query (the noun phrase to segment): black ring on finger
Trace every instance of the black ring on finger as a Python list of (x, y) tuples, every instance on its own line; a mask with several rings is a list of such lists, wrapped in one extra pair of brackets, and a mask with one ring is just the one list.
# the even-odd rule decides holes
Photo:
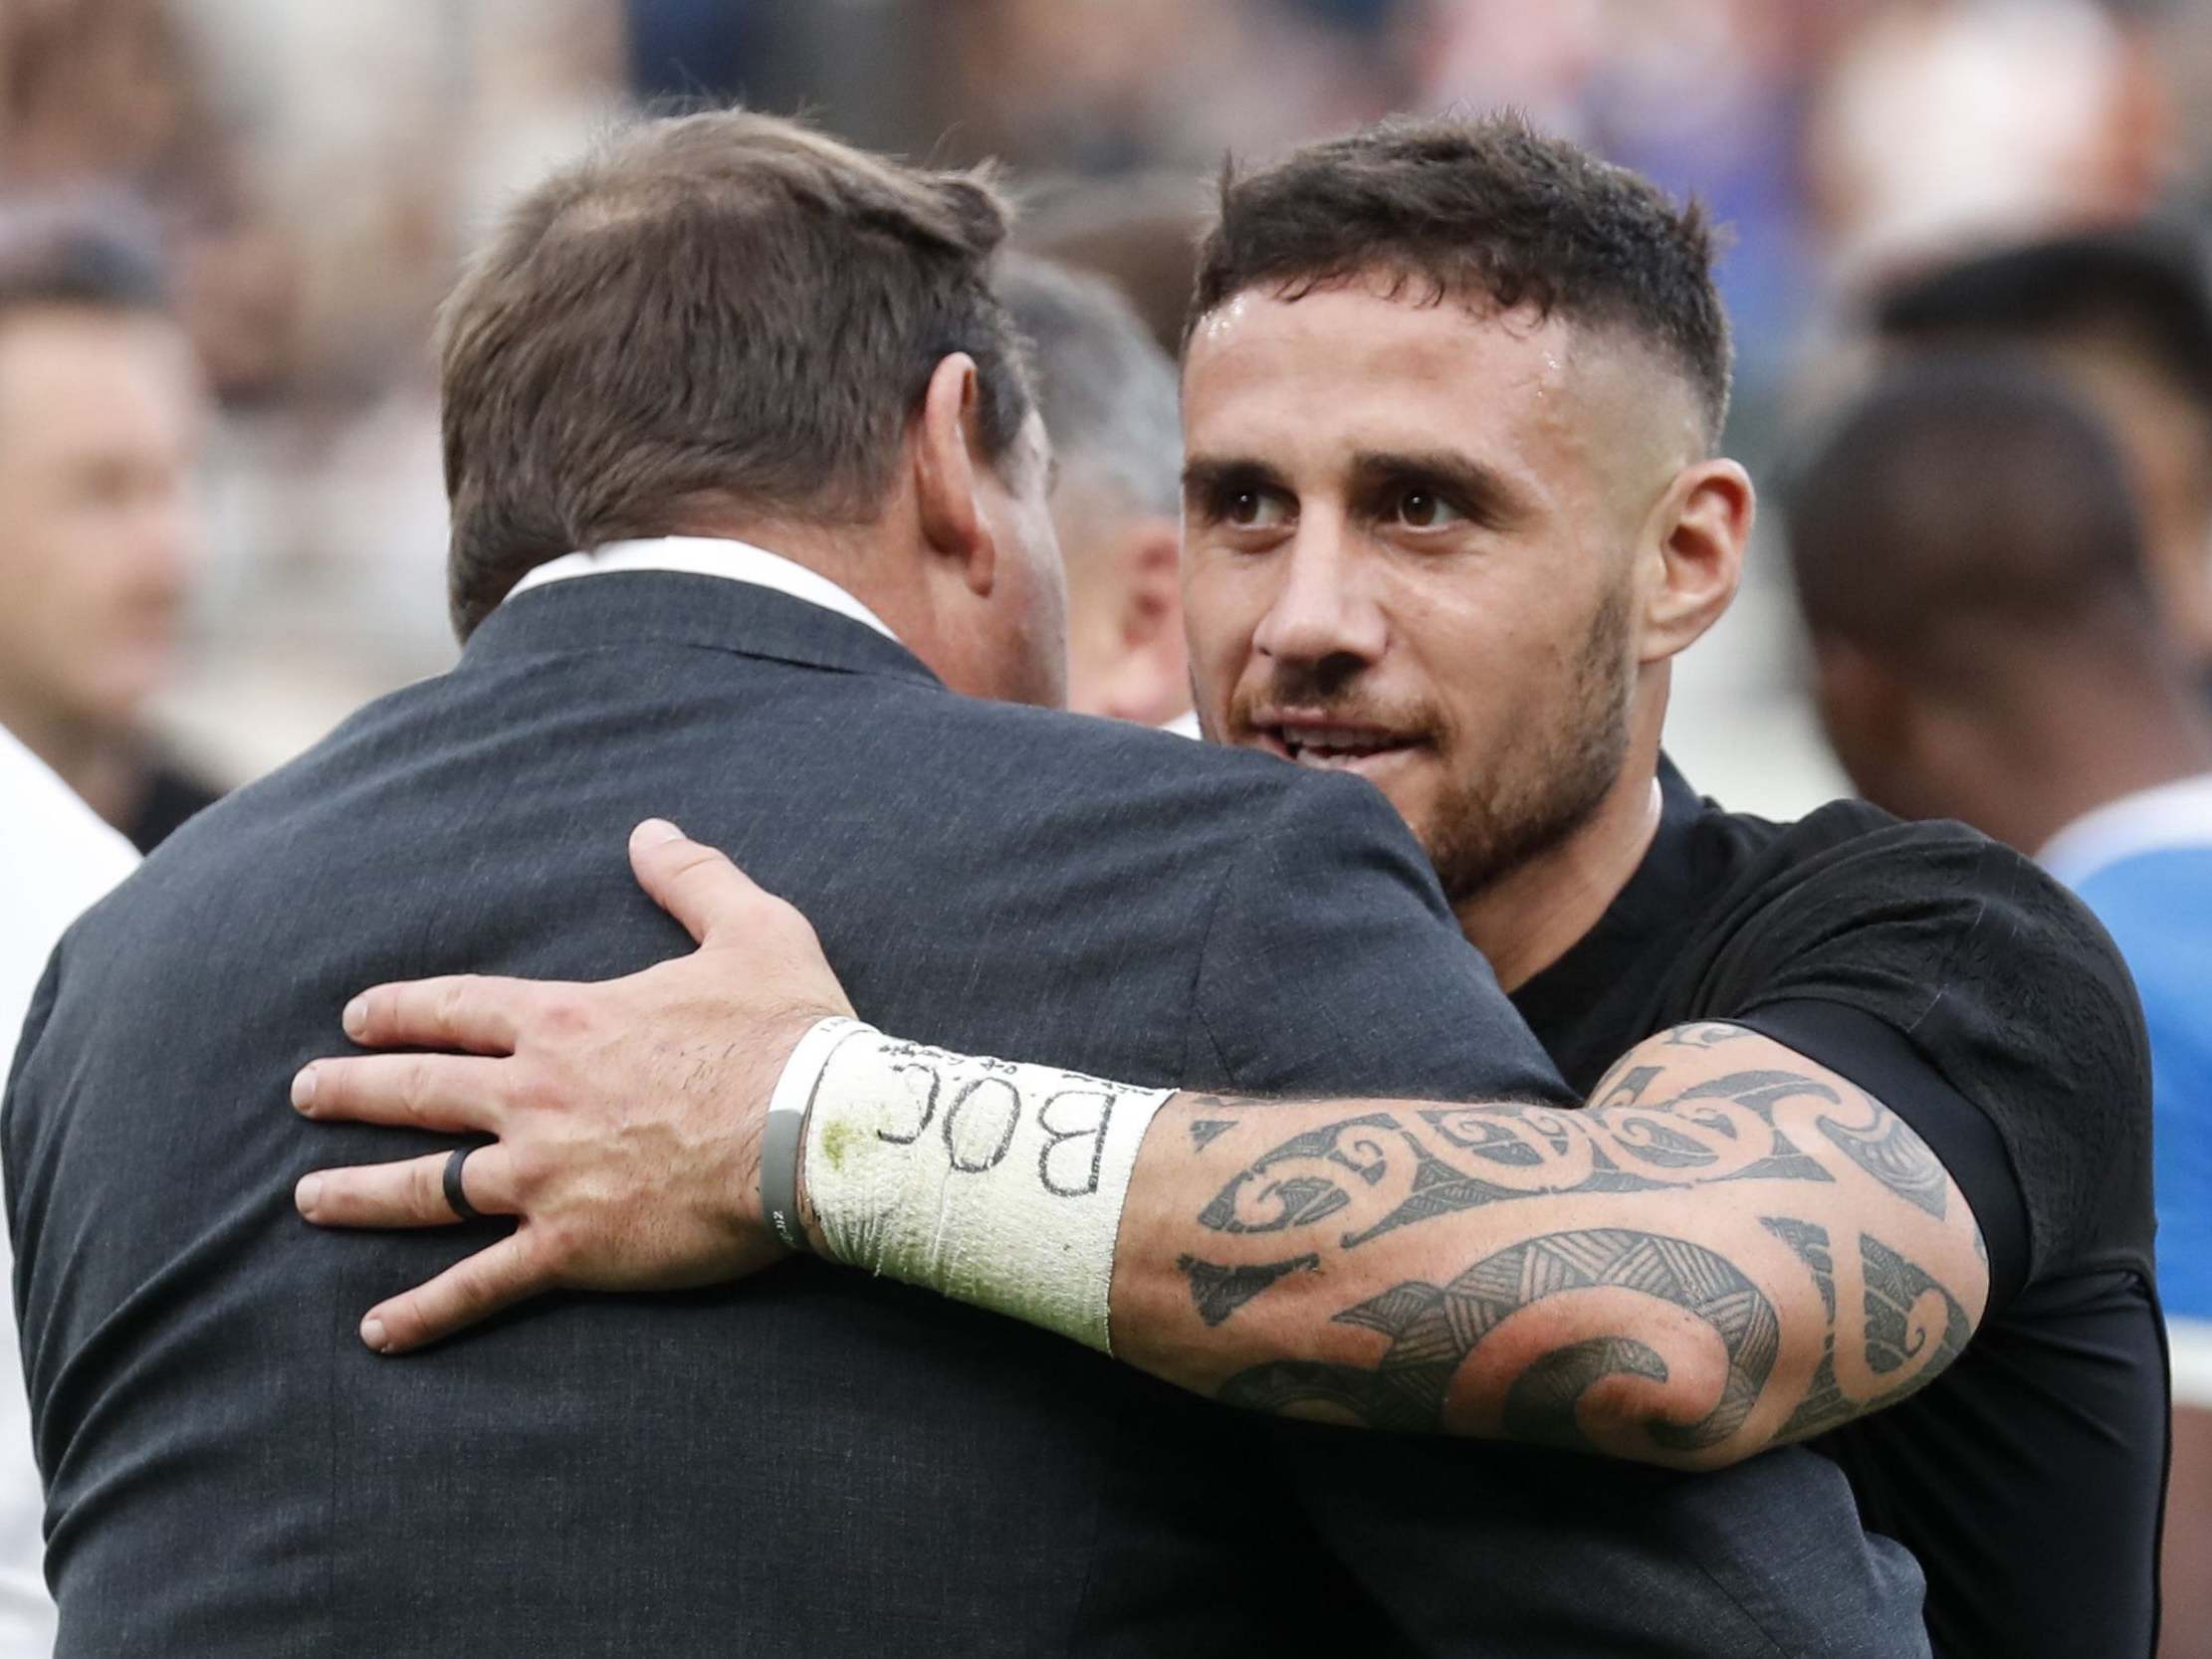
[(483, 1215), (467, 1198), (464, 1183), (464, 1165), (471, 1153), (478, 1148), (473, 1145), (455, 1148), (447, 1161), (443, 1173), (443, 1188), (446, 1199), (459, 1220), (466, 1222), (484, 1219)]

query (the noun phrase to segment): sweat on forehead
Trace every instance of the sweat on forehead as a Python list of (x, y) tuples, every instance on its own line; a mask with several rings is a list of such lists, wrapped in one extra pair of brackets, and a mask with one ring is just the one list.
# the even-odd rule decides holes
[(1232, 297), (1252, 290), (1288, 298), (1360, 276), (1379, 276), (1402, 285), (1402, 298), (1477, 303), (1621, 330), (1650, 346), (1693, 390), (1706, 442), (1715, 441), (1726, 414), (1731, 357), (1726, 320), (1712, 279), (1713, 233), (1697, 204), (1678, 207), (1647, 180), (1567, 142), (1538, 135), (1516, 114), (1476, 119), (1392, 119), (1297, 151), (1259, 170), (1223, 169), (1217, 221), (1203, 241), (1185, 344), (1203, 318)]
[(1186, 395), (1203, 380), (1217, 386), (1252, 372), (1279, 373), (1285, 347), (1306, 353), (1308, 373), (1322, 376), (1300, 426), (1339, 425), (1357, 408), (1395, 427), (1439, 419), (1437, 406), (1413, 398), (1417, 387), (1449, 398), (1475, 397), (1486, 410), (1516, 404), (1535, 422), (1565, 420), (1563, 439), (1641, 493), (1654, 468), (1670, 471), (1708, 454), (1712, 441), (1694, 390), (1675, 361), (1625, 324), (1572, 318), (1525, 304), (1509, 309), (1484, 296), (1448, 294), (1417, 275), (1376, 268), (1339, 277), (1263, 285), (1232, 295), (1197, 321), (1185, 344)]

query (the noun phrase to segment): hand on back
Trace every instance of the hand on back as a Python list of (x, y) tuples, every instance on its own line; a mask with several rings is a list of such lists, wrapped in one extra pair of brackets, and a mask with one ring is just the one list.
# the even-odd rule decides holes
[[(294, 1081), (293, 1102), (302, 1115), (497, 1137), (467, 1157), (462, 1178), (469, 1206), (486, 1215), (517, 1217), (517, 1229), (424, 1285), (371, 1309), (360, 1327), (368, 1347), (394, 1353), (424, 1346), (547, 1289), (671, 1290), (740, 1278), (784, 1255), (761, 1213), (759, 1167), (762, 1124), (776, 1078), (796, 1041), (821, 1017), (851, 1011), (805, 918), (750, 881), (723, 855), (654, 820), (638, 827), (629, 846), (637, 879), (699, 941), (699, 950), (613, 982), (569, 984), (468, 975), (375, 986), (344, 1009), (346, 1035), (365, 1048), (425, 1050), (314, 1061)], [(444, 1189), (450, 1153), (323, 1171), (302, 1178), (296, 1200), (307, 1220), (330, 1227), (424, 1227), (460, 1221)]]

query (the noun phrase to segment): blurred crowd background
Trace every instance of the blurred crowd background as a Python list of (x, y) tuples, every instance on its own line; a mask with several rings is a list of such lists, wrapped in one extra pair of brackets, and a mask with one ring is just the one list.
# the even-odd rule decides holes
[[(1732, 236), (1722, 275), (1741, 353), (1732, 447), (1766, 483), (1798, 428), (1861, 352), (1867, 297), (1901, 274), (2004, 241), (2161, 213), (2192, 224), (2212, 207), (2212, 6), (2187, 0), (381, 0), (366, 6), (272, 0), (0, 0), (0, 177), (15, 216), (63, 201), (140, 223), (160, 238), (212, 397), (183, 504), (142, 537), (131, 597), (142, 632), (178, 631), (176, 654), (144, 672), (146, 729), (179, 778), (227, 787), (279, 763), (371, 695), (444, 667), (454, 654), (442, 597), (443, 516), (430, 336), (435, 310), (462, 257), (508, 195), (627, 108), (707, 98), (798, 111), (863, 144), (950, 163), (1000, 157), (1028, 204), (1027, 243), (1113, 275), (1163, 330), (1180, 308), (1190, 233), (1224, 150), (1250, 157), (1387, 112), (1507, 104), (1710, 205)], [(1694, 781), (1741, 809), (1793, 814), (1844, 787), (1814, 721), (1785, 568), (1769, 528), (1736, 614), (1683, 664), (1670, 745)]]

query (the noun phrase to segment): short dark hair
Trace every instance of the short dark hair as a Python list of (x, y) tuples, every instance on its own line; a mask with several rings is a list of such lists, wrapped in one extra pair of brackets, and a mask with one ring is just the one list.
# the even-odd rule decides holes
[(1475, 118), (1392, 118), (1340, 138), (1305, 145), (1279, 161), (1249, 172), (1223, 166), (1218, 220), (1202, 243), (1194, 300), (1183, 337), (1186, 347), (1199, 318), (1242, 291), (1269, 284), (1295, 297), (1323, 284), (1378, 270), (1425, 283), (1437, 299), (1479, 295), (1505, 310), (1529, 305), (1544, 314), (1632, 331), (1679, 368), (1696, 394), (1708, 441), (1716, 441), (1727, 414), (1731, 357), (1727, 321), (1712, 276), (1714, 234), (1697, 202), (1677, 207), (1652, 183), (1569, 142), (1539, 134), (1516, 112)]
[(1781, 495), (1791, 561), (1805, 618), (1815, 637), (1840, 636), (1879, 654), (1940, 669), (1962, 639), (1997, 648), (2019, 634), (2047, 643), (2101, 627), (2114, 640), (2138, 640), (2156, 629), (2140, 527), (2124, 460), (2107, 426), (2067, 382), (2014, 356), (1956, 352), (1914, 359), (1885, 375), (1845, 407), (1790, 468)]
[(29, 309), (59, 307), (117, 312), (168, 313), (173, 303), (166, 263), (150, 215), (131, 201), (107, 198), (0, 198), (0, 319)]
[(731, 109), (637, 122), (530, 191), (467, 270), (441, 316), (442, 446), (451, 511), (450, 595), (456, 626), (465, 636), (531, 568), (581, 546), (675, 530), (702, 500), (735, 501), (754, 513), (831, 522), (866, 522), (880, 511), (908, 418), (945, 355), (967, 351), (980, 368), (979, 437), (994, 460), (1011, 443), (1031, 407), (1020, 348), (988, 278), (1009, 214), (987, 172), (926, 172), (867, 154), (787, 119)]
[(1182, 447), (1176, 367), (1124, 295), (1105, 279), (1029, 255), (1012, 253), (1002, 257), (995, 281), (1000, 298), (1029, 346), (1038, 404), (1062, 471), (1113, 488), (1134, 509), (1170, 517), (1179, 512)]
[(2108, 339), (2182, 393), (2212, 421), (2212, 278), (2201, 238), (2178, 223), (2152, 222), (2055, 237), (1985, 252), (1901, 280), (1875, 297), (1869, 310), (1876, 333), (1892, 341), (1943, 346), (2037, 343), (2091, 337)]

